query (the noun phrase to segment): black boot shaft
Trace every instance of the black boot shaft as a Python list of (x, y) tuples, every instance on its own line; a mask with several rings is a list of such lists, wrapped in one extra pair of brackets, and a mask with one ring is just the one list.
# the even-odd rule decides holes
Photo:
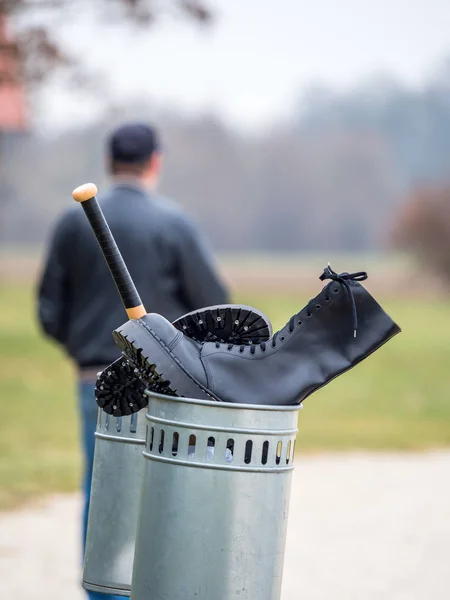
[[(333, 281), (280, 331), (269, 341), (252, 347), (232, 346), (223, 344), (203, 345), (202, 360), (208, 375), (207, 388), (226, 402), (244, 402), (252, 404), (264, 404), (283, 405), (299, 403), (312, 393), (371, 354), (400, 330), (373, 297), (357, 281), (350, 281), (348, 285), (351, 291), (339, 281)], [(354, 298), (358, 319), (357, 333), (355, 338), (351, 294)], [(232, 373), (227, 382), (225, 376)]]

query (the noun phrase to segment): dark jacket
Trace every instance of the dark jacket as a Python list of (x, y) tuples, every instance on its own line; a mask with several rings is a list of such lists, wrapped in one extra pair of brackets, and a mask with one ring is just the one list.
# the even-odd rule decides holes
[[(172, 321), (185, 313), (210, 305), (228, 303), (228, 293), (220, 279), (211, 260), (211, 255), (193, 222), (172, 202), (149, 196), (139, 187), (128, 184), (118, 184), (98, 200), (147, 311), (161, 314)], [(100, 249), (82, 208), (74, 204), (58, 221), (54, 229), (38, 290), (39, 298), (39, 319), (44, 331), (63, 346), (80, 367), (91, 367), (108, 364), (117, 358), (119, 353), (112, 339), (112, 331), (128, 319)]]

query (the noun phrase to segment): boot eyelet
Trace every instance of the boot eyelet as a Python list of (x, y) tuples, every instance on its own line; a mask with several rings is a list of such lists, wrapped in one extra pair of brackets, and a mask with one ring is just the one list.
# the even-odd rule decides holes
[(339, 293), (339, 289), (338, 288), (334, 288), (333, 291), (335, 293)]
[(325, 299), (326, 302), (329, 302), (330, 300), (329, 296), (328, 298), (327, 296)]
[(302, 321), (298, 321), (297, 323), (300, 327), (301, 326), (303, 322)]
[(284, 341), (285, 339), (285, 337), (283, 336), (279, 338), (281, 339), (279, 340)]
[(308, 312), (307, 314), (306, 312), (306, 317), (309, 318), (312, 316), (312, 313)]
[(317, 310), (320, 310), (321, 309), (321, 305), (319, 304), (317, 304), (316, 307)]

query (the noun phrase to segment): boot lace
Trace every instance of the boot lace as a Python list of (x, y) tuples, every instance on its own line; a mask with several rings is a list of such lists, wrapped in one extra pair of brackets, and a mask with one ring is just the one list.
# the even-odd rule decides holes
[(353, 328), (354, 338), (356, 338), (358, 323), (356, 305), (352, 288), (349, 283), (349, 281), (365, 281), (368, 277), (367, 272), (358, 272), (350, 274), (346, 272), (339, 274), (332, 270), (329, 263), (320, 277), (320, 280), (330, 279), (341, 283), (347, 291), (350, 297), (352, 309)]
[[(363, 281), (368, 278), (368, 274), (364, 272), (349, 273), (345, 272), (338, 274), (328, 265), (324, 270), (319, 279), (323, 281), (329, 279), (341, 283), (349, 295), (352, 309), (353, 334), (356, 339), (358, 324), (356, 305), (352, 288), (349, 281)], [(242, 353), (249, 348), (251, 354), (255, 354), (256, 347), (259, 346), (262, 352), (265, 352), (268, 343), (270, 343), (274, 349), (278, 338), (283, 342), (286, 329), (291, 334), (294, 330), (296, 322), (301, 327), (302, 321), (298, 320), (303, 311), (302, 310), (299, 314), (293, 315), (287, 324), (279, 331), (275, 333), (269, 342), (253, 343), (250, 347), (247, 345), (240, 345), (239, 352)], [(306, 318), (310, 318), (315, 307), (318, 311), (321, 307), (317, 302), (316, 297), (308, 302), (305, 313)], [(226, 348), (231, 351), (235, 346), (230, 342)], [(324, 299), (327, 303), (330, 299), (327, 295)], [(216, 342), (216, 347), (220, 349), (220, 342)], [(333, 291), (338, 292), (337, 288)]]

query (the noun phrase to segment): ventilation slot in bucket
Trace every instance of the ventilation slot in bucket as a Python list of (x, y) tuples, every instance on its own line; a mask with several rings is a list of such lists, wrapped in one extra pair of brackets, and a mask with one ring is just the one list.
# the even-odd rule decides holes
[(165, 434), (164, 430), (161, 429), (160, 432), (159, 452), (161, 454), (163, 453), (164, 447), (164, 440)]
[(149, 431), (148, 429), (147, 432), (149, 432), (150, 437), (149, 442), (149, 451), (151, 451), (153, 450), (154, 436), (154, 427), (151, 427)]
[(279, 465), (281, 460), (282, 448), (282, 441), (279, 441), (277, 445), (276, 456), (276, 464)]
[(245, 448), (245, 453), (244, 460), (245, 464), (249, 464), (251, 462), (252, 454), (253, 444), (252, 440), (247, 440)]
[(188, 457), (191, 458), (195, 456), (196, 442), (196, 436), (193, 434), (191, 434), (189, 438), (188, 449)]
[(215, 445), (215, 438), (211, 436), (211, 437), (208, 438), (207, 444), (206, 455), (206, 459), (209, 461), (213, 461), (214, 457)]
[(173, 435), (172, 448), (172, 455), (175, 456), (178, 454), (179, 435), (176, 431)]
[(130, 433), (136, 433), (137, 429), (138, 415), (138, 413), (134, 413), (131, 415), (130, 422)]
[(291, 448), (291, 440), (289, 440), (288, 443), (287, 447), (286, 460), (286, 464), (289, 464), (290, 460)]
[(264, 466), (267, 463), (269, 447), (269, 442), (267, 441), (265, 441), (263, 445), (261, 461)]
[(225, 458), (227, 462), (231, 462), (233, 460), (234, 450), (234, 439), (231, 438), (227, 440), (227, 443), (225, 453)]

